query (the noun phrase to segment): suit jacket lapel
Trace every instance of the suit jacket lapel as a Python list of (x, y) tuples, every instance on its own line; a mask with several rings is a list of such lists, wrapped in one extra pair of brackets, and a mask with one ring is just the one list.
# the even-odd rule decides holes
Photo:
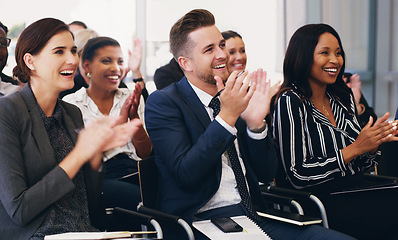
[(176, 83), (177, 88), (182, 98), (186, 103), (192, 110), (194, 114), (195, 114), (202, 124), (202, 126), (206, 129), (211, 122), (210, 118), (207, 112), (202, 103), (188, 82), (188, 81), (185, 76), (180, 82)]
[(37, 146), (42, 156), (47, 156), (55, 161), (54, 152), (48, 137), (42, 137), (47, 136), (47, 132), (45, 128), (38, 108), (37, 107), (37, 102), (28, 84), (21, 89), (20, 92), (24, 100), (28, 110), (32, 124), (32, 135), (34, 138)]

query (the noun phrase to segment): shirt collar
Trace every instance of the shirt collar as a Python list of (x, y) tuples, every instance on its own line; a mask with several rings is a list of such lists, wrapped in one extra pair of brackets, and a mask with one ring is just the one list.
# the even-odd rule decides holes
[(188, 82), (193, 89), (197, 96), (204, 106), (208, 107), (209, 104), (213, 97), (209, 94), (207, 93), (195, 86), (188, 80)]

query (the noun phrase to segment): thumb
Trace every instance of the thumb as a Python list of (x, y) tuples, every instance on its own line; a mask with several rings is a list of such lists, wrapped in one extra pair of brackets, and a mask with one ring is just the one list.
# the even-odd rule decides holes
[(372, 126), (373, 122), (373, 117), (371, 116), (370, 115), (368, 123), (366, 124), (364, 128), (370, 128)]
[(222, 79), (218, 76), (214, 76), (214, 78), (216, 81), (217, 91), (220, 91), (225, 88), (225, 86)]

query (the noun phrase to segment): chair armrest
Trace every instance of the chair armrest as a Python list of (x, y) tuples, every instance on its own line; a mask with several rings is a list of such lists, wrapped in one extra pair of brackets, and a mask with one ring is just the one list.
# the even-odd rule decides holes
[(306, 199), (310, 199), (310, 196), (313, 195), (311, 192), (309, 192), (298, 190), (291, 189), (278, 187), (276, 186), (267, 186), (266, 188), (262, 188), (262, 192), (266, 192), (279, 195), (286, 197), (292, 198), (298, 200)]
[(138, 209), (139, 212), (142, 213), (152, 216), (160, 221), (164, 221), (168, 222), (177, 223), (180, 218), (181, 217), (177, 216), (167, 213), (150, 208), (140, 205)]
[(180, 225), (185, 231), (187, 235), (189, 240), (193, 240), (195, 239), (194, 234), (190, 225), (184, 220), (181, 217), (177, 216), (167, 213), (146, 207), (142, 205), (139, 205), (138, 210), (138, 211), (152, 216), (159, 221), (164, 222), (170, 223), (174, 223)]
[(366, 179), (373, 180), (391, 180), (392, 183), (396, 183), (397, 185), (398, 181), (398, 178), (396, 177), (388, 176), (378, 175), (366, 173), (363, 174), (363, 175)]
[(106, 214), (109, 215), (114, 215), (114, 217), (121, 216), (126, 216), (136, 221), (137, 221), (138, 218), (142, 224), (147, 225), (152, 225), (157, 233), (157, 238), (159, 239), (163, 239), (163, 232), (160, 225), (159, 224), (153, 217), (146, 214), (141, 213), (117, 207), (114, 208), (107, 208), (106, 210)]
[(319, 210), (320, 212), (324, 227), (329, 228), (327, 217), (327, 215), (325, 207), (320, 199), (316, 196), (310, 192), (309, 192), (298, 190), (284, 188), (273, 186), (262, 187), (262, 192), (266, 192), (292, 198), (298, 201), (304, 200), (305, 201), (309, 201), (315, 204)]

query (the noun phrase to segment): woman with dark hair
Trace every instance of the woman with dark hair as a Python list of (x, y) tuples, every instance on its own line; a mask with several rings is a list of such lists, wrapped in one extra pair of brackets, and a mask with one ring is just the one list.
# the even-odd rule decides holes
[[(121, 116), (123, 122), (135, 119), (140, 122), (143, 118), (144, 106), (144, 102), (141, 96), (141, 91), (140, 82), (137, 82), (133, 91), (126, 88), (118, 88), (120, 82), (124, 71), (123, 60), (123, 55), (119, 43), (114, 39), (107, 37), (99, 37), (90, 39), (86, 44), (81, 57), (82, 65), (90, 81), (88, 89), (83, 88), (72, 94), (65, 96), (64, 100), (79, 107), (82, 112), (85, 123), (103, 116)], [(144, 128), (141, 123), (138, 130), (129, 143), (121, 147), (116, 148), (104, 153), (103, 159), (104, 163), (105, 173), (103, 185), (103, 199), (106, 207), (121, 207), (136, 211), (137, 206), (141, 199), (138, 178), (138, 174), (137, 161), (150, 156), (152, 146), (149, 138)]]
[(246, 66), (247, 58), (246, 54), (245, 45), (241, 36), (241, 35), (234, 31), (230, 30), (221, 33), (226, 42), (225, 41), (226, 48), (229, 54), (228, 67), (229, 72), (236, 71), (242, 72), (241, 71), (245, 70)]
[(77, 107), (59, 100), (57, 96), (60, 92), (73, 86), (73, 77), (78, 65), (78, 59), (72, 33), (64, 22), (52, 18), (45, 18), (33, 23), (22, 32), (17, 43), (15, 56), (17, 64), (13, 72), (20, 81), (27, 84), (20, 91), (8, 96), (0, 98), (0, 181), (1, 185), (0, 198), (0, 235), (2, 239), (43, 239), (45, 235), (74, 231), (98, 231), (104, 212), (100, 199), (101, 165), (103, 152), (126, 143), (136, 131), (139, 123), (135, 121), (121, 125), (117, 123), (117, 119), (101, 118), (83, 128), (83, 120), (80, 111)]
[(342, 79), (345, 67), (345, 56), (339, 35), (331, 26), (324, 24), (309, 24), (298, 29), (291, 38), (284, 60), (284, 81), (276, 97), (276, 103), (273, 118), (273, 134), (279, 148), (279, 153), (288, 181), (296, 188), (304, 188), (321, 184), (336, 179), (364, 172), (375, 164), (379, 155), (378, 146), (384, 142), (397, 140), (397, 122), (387, 122), (389, 112), (375, 122), (371, 118), (362, 130), (358, 120), (358, 113), (352, 92)]

